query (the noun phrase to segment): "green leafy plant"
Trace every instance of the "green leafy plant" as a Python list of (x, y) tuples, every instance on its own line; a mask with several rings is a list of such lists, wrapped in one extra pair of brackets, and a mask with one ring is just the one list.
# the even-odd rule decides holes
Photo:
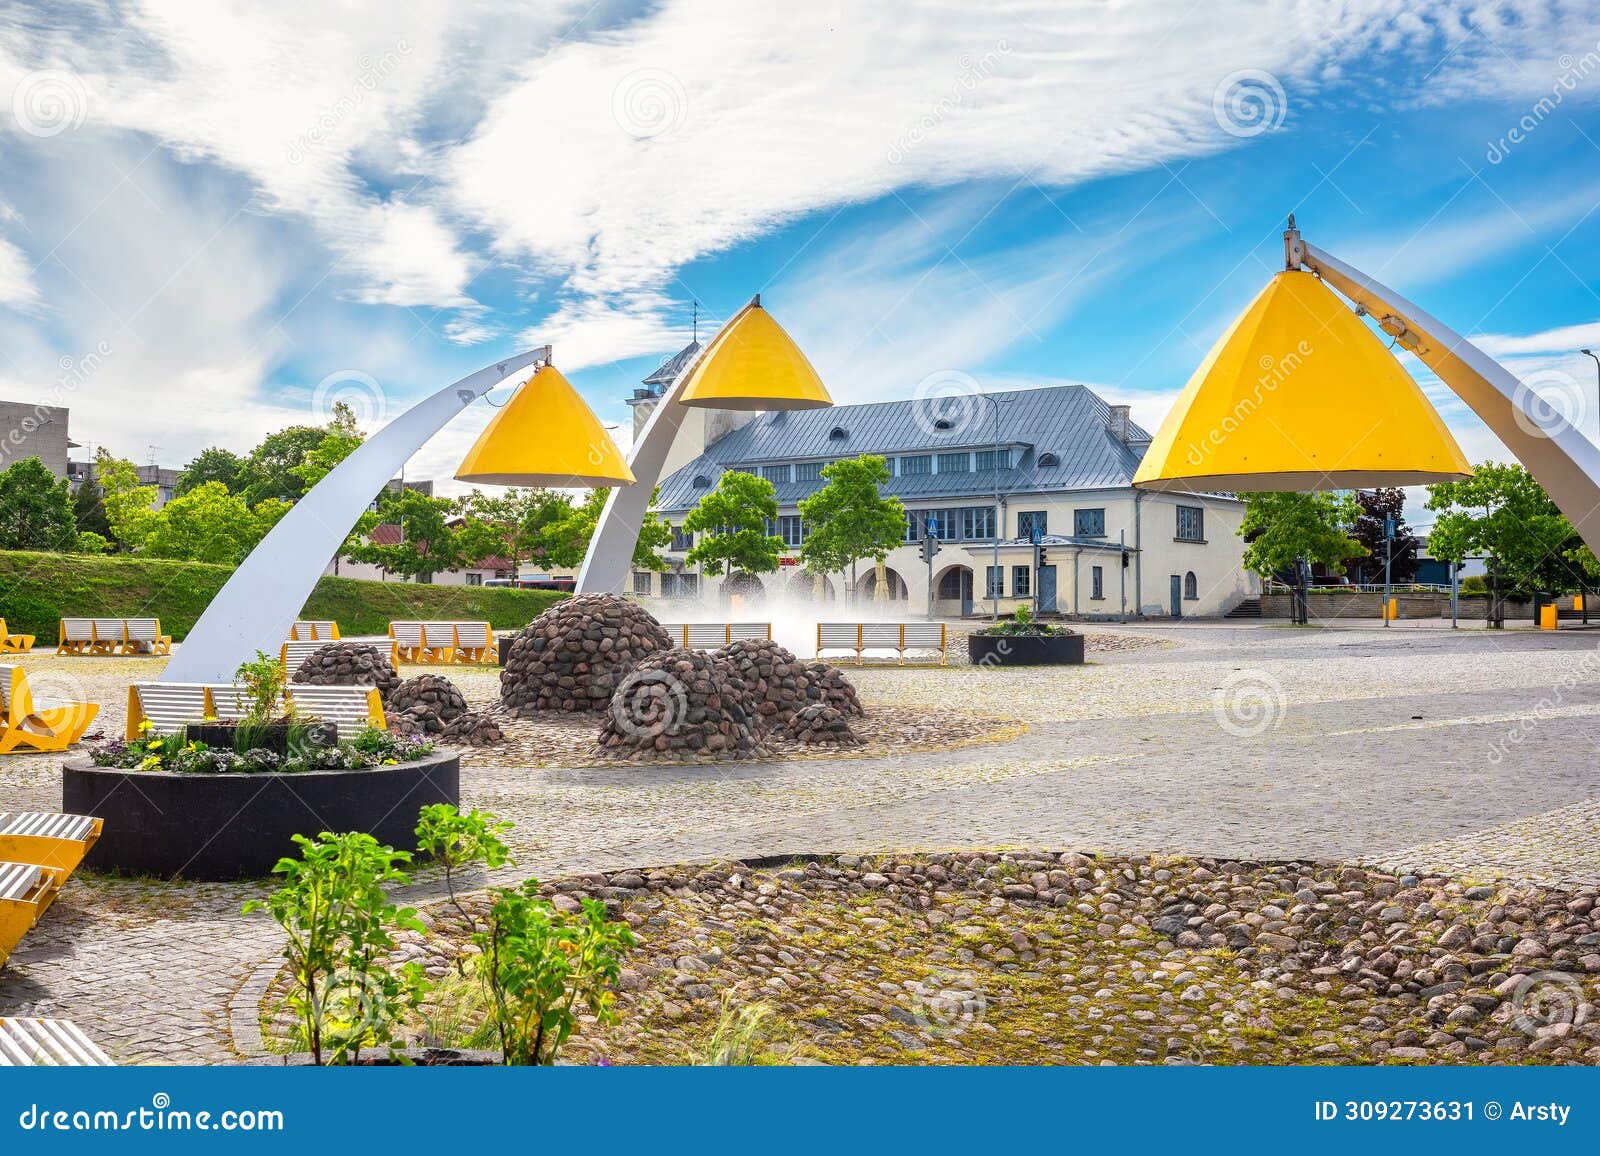
[(1033, 619), (1030, 607), (1023, 605), (1016, 608), (1011, 617), (1001, 620), (974, 633), (985, 636), (1062, 636), (1071, 635), (1076, 632), (1065, 626), (1054, 626)]
[(476, 922), (460, 903), (455, 890), (456, 879), (464, 869), (474, 866), (494, 870), (513, 862), (502, 835), (513, 828), (512, 822), (502, 821), (492, 814), (474, 809), (464, 814), (452, 804), (434, 804), (422, 807), (416, 832), (419, 853), (431, 858), (443, 868), (449, 901), (470, 927), (476, 929)]
[(419, 1005), (428, 988), (419, 966), (413, 963), (391, 972), (383, 962), (395, 944), (394, 931), (424, 929), (413, 908), (395, 906), (385, 888), (411, 882), (400, 867), (412, 858), (361, 832), (338, 834), (323, 832), (314, 840), (297, 834), (300, 858), (282, 858), (273, 869), (285, 882), (266, 899), (246, 902), (244, 912), (266, 909), (289, 936), (283, 953), (292, 973), (290, 1004), (298, 1018), (296, 1037), (319, 1064), (357, 1064), (365, 1047), (384, 1048), (392, 1059), (399, 1049), (398, 1025)]
[(241, 689), (237, 692), (242, 697), (246, 713), (243, 721), (266, 723), (282, 716), (283, 710), (286, 673), (283, 664), (276, 658), (257, 649), (255, 658), (241, 663), (235, 672), (234, 681)]
[(493, 889), (488, 927), (472, 935), (482, 954), (476, 969), (487, 990), (490, 1016), (507, 1065), (551, 1065), (577, 1025), (580, 1007), (602, 1024), (616, 1022), (613, 987), (619, 977), (622, 951), (635, 943), (627, 924), (607, 922), (603, 903), (585, 899), (581, 914), (565, 915), (539, 894), (537, 881), (529, 880), (517, 889)]

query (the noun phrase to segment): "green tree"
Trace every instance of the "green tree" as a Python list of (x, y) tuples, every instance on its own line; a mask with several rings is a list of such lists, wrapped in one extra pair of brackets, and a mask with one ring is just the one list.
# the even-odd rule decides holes
[(269, 500), (249, 507), (239, 495), (231, 494), (221, 482), (206, 482), (184, 495), (175, 497), (143, 523), (143, 538), (133, 545), (146, 556), (228, 564), (240, 563), (289, 508), (287, 503)]
[(885, 458), (874, 454), (830, 463), (820, 471), (827, 484), (798, 504), (806, 534), (800, 552), (807, 569), (814, 573), (850, 570), (850, 589), (855, 590), (859, 559), (870, 558), (880, 563), (905, 539), (905, 511), (898, 497), (882, 497), (881, 488), (891, 477)]
[(102, 499), (112, 539), (124, 548), (131, 549), (143, 542), (155, 513), (152, 509), (157, 493), (156, 487), (140, 484), (135, 466), (128, 460), (114, 457), (102, 447), (96, 454), (94, 473), (102, 492)]
[(1487, 462), (1476, 466), (1473, 478), (1429, 486), (1428, 509), (1437, 513), (1429, 541), (1430, 555), (1460, 563), (1470, 556), (1486, 556), (1508, 590), (1524, 593), (1569, 591), (1582, 584), (1585, 548), (1572, 525), (1529, 472), (1522, 465)]
[(77, 548), (77, 529), (69, 483), (51, 473), (39, 457), (35, 456), (19, 460), (0, 473), (0, 549), (72, 552)]
[(300, 463), (290, 467), (289, 471), (300, 483), (307, 492), (340, 464), (364, 442), (364, 434), (358, 427), (355, 413), (347, 403), (336, 402), (333, 407), (333, 415), (326, 427), (321, 441), (307, 452)]
[[(1406, 524), (1403, 514), (1405, 491), (1397, 486), (1357, 491), (1358, 514), (1350, 533), (1365, 549), (1366, 553), (1351, 562), (1360, 562), (1364, 581), (1380, 581), (1384, 571), (1386, 550), (1390, 550), (1389, 571), (1391, 580), (1398, 583), (1410, 583), (1415, 579), (1418, 566), (1419, 541)], [(1391, 546), (1386, 541), (1386, 522), (1390, 517), (1395, 521), (1395, 535)]]
[(1355, 522), (1359, 512), (1354, 497), (1344, 492), (1317, 491), (1309, 492), (1254, 492), (1242, 494), (1247, 507), (1238, 533), (1247, 541), (1242, 564), (1266, 579), (1293, 565), (1300, 557), (1340, 574), (1348, 561), (1366, 556), (1366, 548), (1347, 533), (1346, 528)]
[(104, 503), (102, 487), (91, 469), (90, 475), (80, 482), (72, 497), (72, 504), (75, 523), (80, 534), (93, 534), (107, 540), (111, 538), (111, 530)]
[[(667, 563), (661, 551), (672, 543), (673, 535), (672, 526), (652, 509), (646, 510), (632, 556), (633, 568), (660, 571), (667, 569)], [(586, 554), (608, 497), (608, 490), (596, 489), (590, 491), (583, 502), (573, 507), (573, 515), (561, 528), (572, 540), (581, 544), (571, 565), (579, 563)], [(659, 487), (652, 493), (652, 506), (659, 495)]]
[(457, 568), (463, 563), (457, 531), (450, 524), (456, 506), (450, 499), (431, 497), (415, 490), (408, 489), (397, 492), (387, 491), (380, 496), (380, 513), (365, 515), (357, 533), (366, 534), (380, 521), (400, 524), (403, 540), (393, 545), (372, 542), (369, 538), (346, 544), (345, 556), (351, 560), (376, 565), (389, 573), (417, 580), (426, 580), (434, 573)]
[(770, 481), (742, 471), (728, 470), (722, 474), (717, 487), (703, 496), (684, 520), (684, 529), (701, 535), (699, 540), (686, 556), (689, 565), (703, 565), (706, 573), (713, 576), (737, 572), (756, 574), (776, 571), (783, 548), (782, 539), (766, 533), (767, 521), (778, 516), (774, 485)]
[(270, 499), (292, 501), (302, 497), (307, 487), (298, 470), (306, 464), (306, 458), (320, 447), (328, 433), (324, 427), (293, 426), (269, 434), (250, 452), (241, 475), (241, 491), (248, 504)]
[(238, 493), (243, 487), (243, 476), (246, 466), (245, 459), (228, 450), (213, 446), (202, 450), (181, 472), (174, 487), (174, 496), (183, 496), (206, 482), (220, 483), (231, 493)]

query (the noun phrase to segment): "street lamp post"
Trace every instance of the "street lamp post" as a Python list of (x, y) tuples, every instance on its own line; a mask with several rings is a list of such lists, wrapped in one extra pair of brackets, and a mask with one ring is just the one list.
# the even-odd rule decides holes
[(1596, 362), (1597, 368), (1597, 379), (1600, 379), (1600, 356), (1587, 348), (1583, 348), (1581, 353), (1590, 357)]
[(994, 490), (993, 542), (992, 569), (993, 578), (990, 587), (993, 621), (999, 621), (998, 605), (1003, 576), (1000, 566), (999, 551), (1002, 523), (1000, 473), (1000, 413), (999, 404), (1003, 400), (1008, 404), (1015, 399), (1001, 398), (995, 394), (982, 394), (990, 402), (993, 416), (993, 440), (992, 459)]

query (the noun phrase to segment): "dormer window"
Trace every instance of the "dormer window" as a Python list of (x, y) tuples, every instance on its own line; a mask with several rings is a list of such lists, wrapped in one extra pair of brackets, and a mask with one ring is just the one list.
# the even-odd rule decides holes
[(695, 475), (692, 480), (692, 484), (695, 489), (708, 489), (710, 486), (710, 479), (703, 475)]
[(830, 430), (829, 437), (832, 440), (844, 440), (848, 438), (848, 433), (843, 427), (835, 426)]
[(953, 422), (949, 419), (944, 417), (940, 417), (933, 422), (934, 428), (941, 431), (948, 430), (953, 428)]
[(1038, 460), (1038, 465), (1042, 468), (1054, 468), (1060, 466), (1060, 458), (1056, 453), (1050, 452), (1040, 453)]

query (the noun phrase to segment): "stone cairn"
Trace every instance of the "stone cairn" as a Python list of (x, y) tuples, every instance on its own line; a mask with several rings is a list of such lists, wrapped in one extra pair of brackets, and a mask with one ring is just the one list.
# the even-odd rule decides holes
[(445, 741), (476, 747), (492, 746), (505, 741), (505, 736), (496, 720), (491, 714), (475, 711), (468, 711), (457, 715), (443, 726), (442, 737)]
[(401, 683), (386, 651), (375, 646), (356, 642), (338, 641), (321, 647), (311, 653), (293, 673), (291, 681), (296, 684), (317, 686), (340, 685), (374, 686), (385, 700)]
[(864, 717), (866, 713), (860, 702), (855, 688), (838, 668), (819, 661), (814, 661), (805, 665), (812, 680), (814, 692), (810, 697), (813, 702), (819, 701), (835, 708), (850, 717)]
[(528, 717), (540, 711), (604, 712), (625, 676), (645, 657), (671, 648), (671, 638), (648, 612), (620, 597), (608, 594), (578, 595), (558, 603), (517, 634), (509, 648), (501, 679), (501, 705), (515, 717)]
[(817, 701), (794, 713), (783, 726), (784, 733), (796, 742), (808, 745), (859, 746), (864, 742), (851, 728), (844, 712), (834, 706)]
[(763, 639), (743, 639), (714, 652), (737, 671), (744, 684), (747, 703), (755, 710), (761, 729), (782, 726), (797, 712), (820, 695), (820, 690), (814, 689), (812, 676), (804, 664), (791, 652), (779, 644)]
[(445, 677), (424, 673), (400, 684), (386, 699), (386, 710), (390, 718), (399, 716), (411, 719), (421, 736), (430, 738), (445, 736), (449, 724), (469, 712), (466, 700), (458, 688)]
[(626, 762), (688, 762), (758, 758), (772, 754), (759, 737), (758, 715), (748, 703), (746, 689), (734, 668), (720, 657), (700, 651), (679, 648), (646, 657), (628, 674), (616, 691), (597, 741), (596, 755)]

